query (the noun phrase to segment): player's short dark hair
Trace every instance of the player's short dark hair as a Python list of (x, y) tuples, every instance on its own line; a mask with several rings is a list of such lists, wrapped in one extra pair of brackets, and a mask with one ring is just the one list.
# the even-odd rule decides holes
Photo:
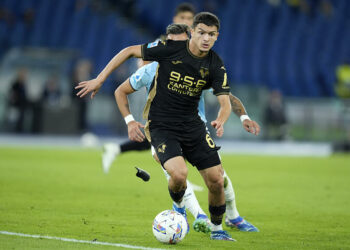
[(190, 3), (185, 2), (180, 4), (176, 7), (175, 14), (175, 16), (179, 14), (179, 13), (186, 12), (190, 12), (194, 15), (196, 14), (194, 6)]
[(190, 30), (188, 25), (184, 24), (171, 24), (167, 26), (166, 31), (166, 35), (173, 34), (175, 35), (178, 34), (186, 33), (189, 38), (190, 36)]
[(220, 27), (220, 23), (219, 18), (215, 15), (209, 12), (201, 12), (196, 15), (195, 15), (193, 23), (193, 30), (198, 24), (202, 23), (208, 26), (216, 26), (219, 31)]

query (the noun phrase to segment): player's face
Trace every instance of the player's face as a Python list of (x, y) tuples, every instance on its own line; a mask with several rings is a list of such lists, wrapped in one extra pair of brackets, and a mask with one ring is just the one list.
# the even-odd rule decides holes
[(167, 35), (167, 39), (176, 41), (180, 41), (187, 40), (188, 38), (187, 34), (185, 33), (181, 33), (183, 34), (169, 34)]
[(193, 13), (188, 11), (184, 11), (186, 12), (181, 12), (177, 14), (177, 15), (173, 17), (173, 23), (176, 24), (185, 24), (191, 27), (193, 23), (193, 19), (194, 17)]
[(191, 39), (194, 43), (197, 48), (200, 52), (208, 52), (213, 46), (218, 37), (219, 33), (216, 26), (208, 26), (202, 23), (199, 23), (195, 28), (195, 29), (191, 31)]

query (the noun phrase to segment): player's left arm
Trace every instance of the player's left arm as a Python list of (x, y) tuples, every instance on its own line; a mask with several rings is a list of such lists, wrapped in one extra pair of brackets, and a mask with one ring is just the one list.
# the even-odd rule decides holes
[(239, 98), (235, 96), (234, 96), (231, 92), (229, 96), (232, 109), (232, 113), (233, 112), (241, 119), (243, 127), (246, 131), (253, 134), (258, 135), (260, 131), (260, 127), (258, 123), (253, 120), (250, 119), (243, 104)]
[(216, 120), (212, 121), (211, 124), (216, 130), (216, 135), (221, 138), (224, 132), (224, 123), (226, 122), (230, 115), (231, 111), (231, 105), (229, 97), (229, 95), (219, 95), (217, 96), (220, 106), (220, 108)]
[(119, 109), (122, 115), (123, 116), (128, 127), (128, 135), (130, 140), (141, 142), (145, 139), (145, 137), (140, 128), (144, 128), (144, 125), (134, 120), (129, 108), (128, 95), (134, 92), (135, 92), (130, 83), (130, 78), (129, 78), (125, 81), (116, 89), (115, 94), (115, 98)]

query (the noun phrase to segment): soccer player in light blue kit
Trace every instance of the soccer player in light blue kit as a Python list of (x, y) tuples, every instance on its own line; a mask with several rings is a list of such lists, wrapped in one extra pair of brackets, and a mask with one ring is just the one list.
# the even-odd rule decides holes
[[(148, 93), (150, 89), (157, 70), (158, 64), (157, 62), (152, 62), (138, 69), (132, 76), (119, 86), (115, 93), (116, 101), (120, 107), (120, 100), (125, 99), (127, 95), (139, 90), (145, 87)], [(236, 207), (234, 190), (231, 182), (224, 170), (222, 170), (225, 181), (225, 187), (224, 185), (226, 205), (227, 206), (225, 222), (227, 226), (238, 229), (242, 231), (258, 232), (258, 229), (250, 223), (242, 218), (239, 214)], [(210, 223), (207, 216), (202, 209), (199, 204), (190, 183), (187, 182), (187, 188), (184, 197), (185, 206), (196, 219), (193, 226), (196, 231), (208, 232)], [(250, 120), (245, 111), (243, 106), (239, 100), (231, 94), (230, 99), (233, 106), (233, 110), (239, 106), (240, 113), (239, 114), (244, 127), (247, 131), (257, 135), (260, 129), (258, 124), (255, 122)], [(185, 33), (181, 35), (176, 33), (176, 29), (172, 33), (171, 29), (172, 25), (169, 25), (167, 31), (167, 39), (176, 40), (182, 40), (186, 39)], [(204, 123), (206, 123), (204, 99), (202, 94), (198, 107), (200, 116)], [(152, 156), (158, 161), (156, 154), (152, 146)], [(163, 168), (164, 173), (169, 181), (169, 176)]]

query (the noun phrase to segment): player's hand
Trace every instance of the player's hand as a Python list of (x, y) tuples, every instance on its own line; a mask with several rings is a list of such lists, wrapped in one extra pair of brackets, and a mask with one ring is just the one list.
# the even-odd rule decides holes
[(145, 138), (145, 136), (141, 130), (141, 128), (144, 128), (144, 125), (136, 121), (130, 121), (128, 124), (128, 131), (129, 139), (133, 141), (142, 142)]
[(224, 133), (224, 130), (223, 123), (217, 120), (213, 121), (212, 120), (211, 124), (216, 130), (216, 134), (218, 137), (222, 137)]
[(97, 79), (92, 79), (92, 80), (80, 82), (75, 88), (76, 89), (80, 90), (77, 94), (77, 96), (81, 97), (81, 98), (88, 94), (88, 93), (92, 92), (91, 95), (91, 99), (93, 99), (96, 94), (97, 94), (103, 83)]
[(260, 132), (260, 126), (255, 121), (247, 119), (245, 119), (242, 124), (244, 128), (246, 131), (255, 135), (258, 135)]

